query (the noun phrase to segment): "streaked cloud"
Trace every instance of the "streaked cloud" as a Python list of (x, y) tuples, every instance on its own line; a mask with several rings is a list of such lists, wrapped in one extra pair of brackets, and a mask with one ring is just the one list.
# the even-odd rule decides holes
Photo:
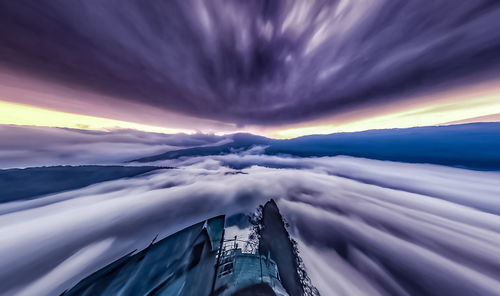
[[(232, 1), (218, 0), (207, 2), (198, 0), (135, 2), (70, 1), (42, 2), (20, 0), (2, 2), (0, 6), (1, 72), (10, 71), (85, 92), (105, 95), (122, 101), (155, 108), (195, 118), (203, 118), (237, 126), (272, 126), (298, 123), (382, 105), (389, 106), (416, 96), (480, 82), (487, 78), (498, 78), (500, 60), (500, 32), (497, 28), (500, 6), (496, 0), (463, 1), (445, 0), (422, 5), (421, 1), (353, 0), (331, 1)], [(94, 101), (96, 110), (107, 103)], [(72, 103), (78, 105), (79, 99), (71, 98)]]
[(173, 134), (169, 135), (161, 133), (142, 132), (133, 129), (121, 130), (100, 131), (77, 129), (21, 126), (0, 125), (0, 168), (60, 165), (107, 164), (114, 164), (134, 159), (140, 156), (159, 153), (187, 147), (221, 144), (228, 139), (214, 135), (196, 134)]
[(326, 118), (315, 122), (305, 123), (294, 126), (267, 130), (262, 133), (275, 138), (291, 138), (311, 134), (327, 134), (339, 132), (351, 132), (375, 129), (406, 128), (420, 126), (444, 125), (456, 123), (465, 123), (481, 121), (499, 121), (498, 115), (500, 111), (500, 89), (497, 81), (472, 87), (463, 87), (455, 90), (443, 92), (413, 99), (401, 104), (394, 104), (394, 106), (385, 106), (366, 108), (360, 108), (358, 112), (338, 118), (334, 117), (330, 119)]
[(19, 203), (0, 204), (0, 250), (5, 256), (0, 256), (0, 280), (8, 293), (30, 294), (33, 290), (40, 295), (58, 294), (95, 270), (133, 250), (144, 248), (158, 233), (161, 238), (194, 223), (218, 214), (248, 213), (270, 198), (276, 199), (294, 237), (298, 242), (306, 268), (314, 284), (323, 295), (344, 295), (352, 292), (357, 295), (404, 294), (446, 295), (469, 294), (493, 295), (500, 289), (499, 272), (500, 213), (498, 172), (482, 172), (432, 165), (399, 163), (346, 157), (304, 158), (289, 158), (252, 155), (252, 164), (241, 170), (244, 174), (233, 174), (239, 161), (250, 161), (248, 154), (233, 154), (224, 156), (191, 158), (176, 163), (179, 169), (158, 171), (130, 179), (112, 181)]

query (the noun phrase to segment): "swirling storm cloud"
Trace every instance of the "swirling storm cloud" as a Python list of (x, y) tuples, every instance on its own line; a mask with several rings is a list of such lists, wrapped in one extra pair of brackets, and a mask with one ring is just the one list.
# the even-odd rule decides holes
[(382, 99), (385, 105), (408, 95), (460, 82), (466, 84), (483, 75), (494, 76), (498, 74), (500, 32), (497, 27), (500, 14), (500, 4), (494, 0), (461, 1), (449, 0), (430, 1), (404, 0), (391, 1), (381, 0), (255, 1), (199, 0), (177, 1), (20, 1), (0, 1), (0, 53), (3, 67), (33, 76), (93, 92), (106, 94), (201, 118), (208, 118), (238, 124), (272, 124), (298, 122), (377, 103)]

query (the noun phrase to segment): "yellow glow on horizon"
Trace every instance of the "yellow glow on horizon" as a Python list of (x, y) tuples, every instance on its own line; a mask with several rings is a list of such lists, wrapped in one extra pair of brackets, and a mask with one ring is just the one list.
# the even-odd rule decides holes
[[(418, 97), (369, 109), (358, 109), (352, 113), (346, 113), (333, 117), (305, 123), (290, 125), (284, 127), (276, 128), (257, 126), (248, 126), (241, 129), (224, 129), (208, 130), (209, 133), (220, 135), (238, 132), (249, 132), (272, 138), (285, 139), (314, 134), (327, 134), (339, 132), (354, 132), (375, 129), (403, 128), (452, 124), (456, 122), (474, 122), (474, 118), (479, 120), (483, 117), (496, 121), (500, 121), (500, 83), (496, 82), (458, 89), (423, 97)], [(178, 133), (184, 133), (191, 134), (197, 132), (198, 127), (203, 133), (208, 131), (201, 126), (195, 126), (191, 129), (177, 129), (86, 115), (60, 111), (0, 100), (0, 124), (55, 127), (94, 130), (133, 129), (148, 132), (153, 132), (169, 134)]]
[(95, 130), (128, 129), (132, 129), (149, 132), (153, 132), (170, 134), (177, 133), (194, 133), (190, 130), (174, 129), (148, 125), (105, 118), (84, 115), (64, 112), (36, 107), (27, 105), (8, 102), (4, 101), (0, 101), (0, 124), (23, 125), (68, 128), (78, 129)]
[(498, 90), (486, 94), (484, 93), (478, 95), (464, 94), (459, 98), (455, 98), (433, 103), (429, 103), (423, 106), (410, 108), (402, 111), (393, 112), (354, 121), (337, 123), (330, 123), (305, 125), (275, 130), (266, 133), (268, 137), (285, 139), (298, 137), (313, 134), (327, 134), (339, 132), (354, 132), (375, 129), (406, 128), (424, 126), (443, 125), (452, 122), (496, 114), (500, 113), (500, 93)]

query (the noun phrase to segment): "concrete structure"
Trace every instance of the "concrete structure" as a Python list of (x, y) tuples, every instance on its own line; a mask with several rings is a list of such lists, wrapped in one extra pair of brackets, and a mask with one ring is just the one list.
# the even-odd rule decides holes
[(236, 242), (228, 241), (223, 250), (219, 261), (220, 265), (218, 269), (214, 296), (245, 295), (243, 291), (248, 290), (249, 295), (267, 295), (288, 296), (280, 281), (277, 264), (270, 257), (258, 254), (258, 251), (249, 252), (245, 252), (240, 248), (238, 248)]
[(289, 296), (281, 284), (277, 265), (269, 256), (259, 255), (258, 251), (250, 252), (244, 252), (233, 240), (224, 242), (224, 230), (225, 216), (219, 216), (196, 224), (174, 234), (156, 243), (152, 244), (142, 251), (129, 254), (88, 276), (71, 289), (62, 294), (66, 296), (73, 295), (134, 295), (191, 296), (221, 296), (238, 295)]
[(195, 296), (211, 295), (217, 257), (223, 236), (225, 216), (220, 216), (193, 225), (149, 246), (140, 252), (132, 253), (121, 258), (84, 279), (71, 289), (63, 293), (63, 295), (132, 295)]

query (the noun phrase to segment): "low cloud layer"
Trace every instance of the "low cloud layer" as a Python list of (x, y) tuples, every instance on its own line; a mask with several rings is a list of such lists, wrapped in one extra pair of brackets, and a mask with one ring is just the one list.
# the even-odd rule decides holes
[(218, 144), (224, 143), (225, 138), (211, 135), (160, 134), (130, 130), (96, 131), (55, 128), (0, 125), (0, 168), (60, 165), (109, 164), (131, 160), (143, 155), (156, 154), (188, 147)]
[(290, 226), (290, 232), (298, 240), (302, 258), (314, 285), (325, 295), (495, 295), (500, 288), (500, 259), (498, 252), (500, 237), (500, 190), (496, 184), (500, 174), (496, 172), (483, 172), (437, 166), (388, 162), (346, 157), (331, 157), (304, 159), (257, 155), (255, 150), (251, 152), (212, 157), (199, 157), (170, 161), (179, 169), (155, 171), (139, 177), (96, 184), (83, 189), (71, 191), (23, 202), (0, 204), (0, 253), (10, 255), (0, 257), (0, 278), (6, 294), (33, 295), (57, 294), (70, 287), (84, 276), (133, 250), (145, 247), (157, 233), (161, 238), (194, 223), (218, 214), (248, 213), (269, 199), (274, 197)]
[(388, 0), (292, 1), (283, 0), (239, 1), (216, 0), (210, 2), (199, 0), (177, 1), (53, 1), (47, 2), (21, 0), (0, 2), (0, 65), (30, 75), (92, 92), (97, 92), (194, 116), (239, 124), (269, 125), (310, 119), (329, 113), (355, 109), (383, 98), (388, 104), (402, 94), (424, 91), (457, 82), (463, 83), (473, 79), (481, 79), (481, 74), (498, 75), (500, 32), (497, 28), (500, 6), (497, 0), (460, 1), (444, 0), (423, 3), (417, 0)]

